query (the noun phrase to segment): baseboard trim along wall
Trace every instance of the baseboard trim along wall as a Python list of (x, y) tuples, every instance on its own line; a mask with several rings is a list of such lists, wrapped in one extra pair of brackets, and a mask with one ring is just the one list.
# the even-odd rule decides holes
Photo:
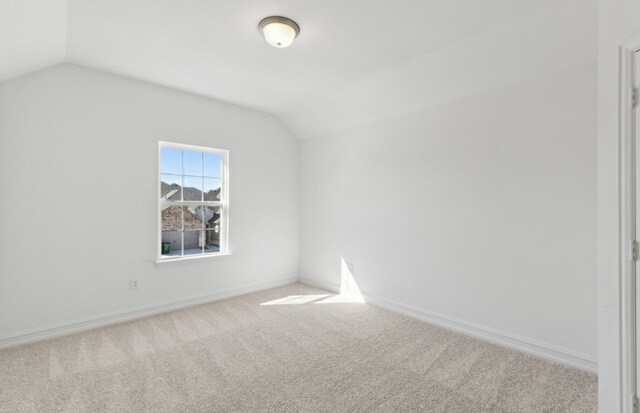
[(119, 323), (162, 313), (195, 305), (216, 301), (262, 290), (286, 285), (297, 282), (299, 278), (287, 278), (278, 280), (254, 284), (212, 293), (192, 296), (151, 305), (144, 306), (83, 318), (19, 332), (0, 337), (0, 349), (13, 346), (55, 337), (90, 329)]
[[(288, 278), (278, 280), (254, 284), (213, 293), (194, 296), (164, 302), (70, 321), (24, 331), (0, 337), (0, 348), (4, 348), (19, 345), (90, 329), (119, 323), (196, 305), (216, 301), (262, 290), (287, 285), (298, 281), (308, 285), (338, 293), (341, 287), (337, 284), (319, 281), (307, 278)], [(500, 331), (433, 312), (417, 307), (370, 295), (363, 291), (362, 295), (366, 302), (416, 319), (438, 325), (468, 335), (480, 338), (560, 363), (591, 372), (597, 373), (597, 361), (590, 356)]]
[[(543, 358), (593, 373), (597, 373), (597, 362), (593, 357), (566, 349), (490, 328), (433, 312), (424, 309), (390, 300), (373, 296), (361, 291), (363, 297), (366, 302), (407, 316), (412, 318), (441, 326), (448, 329), (479, 338), (501, 345), (512, 348)], [(305, 284), (337, 293), (340, 291), (340, 284), (321, 282), (312, 279), (301, 277), (299, 281)]]

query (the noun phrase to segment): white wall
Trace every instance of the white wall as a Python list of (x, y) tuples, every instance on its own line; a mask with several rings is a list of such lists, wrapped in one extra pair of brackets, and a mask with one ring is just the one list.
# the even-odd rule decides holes
[[(355, 265), (354, 275), (363, 291), (372, 296), (502, 333), (591, 366), (596, 354), (595, 308), (596, 46), (597, 13), (595, 0), (558, 0), (549, 7), (488, 29), (471, 38), (410, 63), (367, 78), (284, 115), (285, 121), (300, 138), (315, 138), (299, 145), (284, 125), (272, 116), (179, 92), (67, 65), (0, 83), (0, 340), (34, 329), (199, 295), (290, 281), (298, 275), (298, 234), (301, 242), (300, 267), (302, 277), (326, 285), (339, 284), (341, 257)], [(231, 257), (155, 268), (157, 140), (225, 148), (231, 151)], [(621, 0), (601, 7), (600, 66), (600, 197), (600, 310), (601, 404), (612, 407), (617, 340), (612, 339), (617, 319), (613, 222), (617, 217), (614, 203), (617, 146), (613, 135), (615, 66), (612, 45), (635, 28), (633, 3)], [(129, 291), (129, 278), (140, 277), (143, 289)], [(303, 213), (298, 226), (298, 200)]]
[(341, 258), (354, 264), (354, 277), (364, 295), (423, 313), (500, 333), (533, 350), (590, 368), (595, 368), (596, 351), (596, 1), (569, 0), (501, 26), (408, 65), (367, 79), (316, 107), (303, 107), (289, 121), (295, 134), (302, 128), (309, 139), (300, 145), (301, 185), (301, 277), (322, 285), (337, 285), (341, 282)]
[(598, 340), (599, 384), (599, 404), (601, 412), (621, 412), (620, 349), (620, 276), (619, 255), (620, 251), (619, 214), (619, 167), (618, 102), (618, 47), (630, 36), (640, 34), (640, 2), (633, 0), (608, 0), (599, 2), (598, 76)]
[[(74, 66), (62, 65), (0, 84), (0, 304), (0, 338), (61, 323), (206, 294), (216, 294), (253, 286), (266, 286), (297, 279), (298, 255), (298, 142), (276, 117), (239, 107)], [(157, 146), (159, 140), (226, 149), (230, 150), (230, 256), (187, 263), (178, 263), (156, 268), (157, 238)], [(142, 289), (133, 292), (128, 287), (131, 276), (141, 279)]]

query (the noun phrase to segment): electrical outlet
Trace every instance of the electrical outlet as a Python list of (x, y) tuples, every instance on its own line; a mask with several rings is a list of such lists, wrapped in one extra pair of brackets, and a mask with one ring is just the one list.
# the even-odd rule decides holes
[(130, 284), (131, 290), (136, 290), (140, 288), (140, 282), (138, 278), (133, 278), (130, 280)]

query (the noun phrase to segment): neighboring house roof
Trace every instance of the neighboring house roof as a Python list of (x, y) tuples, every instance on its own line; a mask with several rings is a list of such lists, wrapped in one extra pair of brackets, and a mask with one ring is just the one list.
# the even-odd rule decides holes
[(179, 189), (171, 189), (168, 193), (163, 196), (163, 197), (165, 200), (170, 199), (173, 197), (174, 197), (174, 195), (179, 193)]
[(219, 222), (220, 218), (221, 215), (217, 213), (214, 213), (213, 217), (206, 222), (211, 225), (215, 224)]
[(220, 200), (220, 189), (218, 188), (219, 189), (207, 191), (204, 195), (204, 200), (207, 201), (216, 201)]
[[(161, 181), (161, 196), (164, 200), (175, 201), (180, 201), (180, 190), (181, 186), (177, 184), (169, 184)], [(183, 187), (183, 194), (184, 200), (202, 200), (202, 191), (193, 187)], [(210, 190), (204, 194), (204, 201), (216, 201), (220, 200), (219, 193), (220, 195), (220, 188), (215, 190)]]

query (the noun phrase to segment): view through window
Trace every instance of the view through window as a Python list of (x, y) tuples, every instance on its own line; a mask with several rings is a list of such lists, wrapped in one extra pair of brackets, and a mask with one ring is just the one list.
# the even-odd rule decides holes
[(160, 147), (160, 198), (159, 202), (161, 235), (160, 250), (160, 258), (165, 259), (226, 252), (226, 185), (227, 151), (222, 150), (161, 142)]

